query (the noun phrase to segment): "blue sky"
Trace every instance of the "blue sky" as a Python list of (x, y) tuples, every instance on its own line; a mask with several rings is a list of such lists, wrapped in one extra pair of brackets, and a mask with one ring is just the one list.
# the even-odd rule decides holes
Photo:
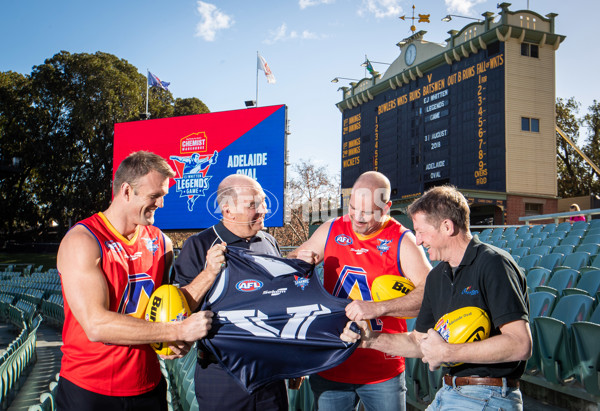
[[(211, 0), (204, 1), (190, 0), (106, 0), (99, 2), (68, 0), (21, 0), (4, 2), (0, 28), (2, 43), (0, 71), (13, 71), (28, 74), (32, 68), (63, 49), (72, 53), (104, 51), (127, 60), (145, 75), (146, 67), (163, 80), (171, 82), (170, 89), (175, 97), (197, 97), (204, 101), (212, 112), (244, 108), (244, 101), (256, 98), (256, 51), (266, 59), (277, 80), (275, 84), (267, 84), (264, 74), (259, 72), (258, 105), (287, 104), (291, 135), (287, 138), (290, 162), (308, 158), (320, 165), (327, 165), (330, 173), (340, 173), (341, 114), (335, 106), (342, 96), (337, 87), (348, 84), (329, 82), (336, 76), (360, 79), (366, 75), (361, 66), (365, 55), (374, 61), (391, 63), (400, 54), (396, 43), (410, 35), (410, 22), (398, 19), (402, 15), (411, 15), (413, 3), (417, 13), (430, 14), (431, 24), (417, 24), (417, 30), (426, 30), (425, 40), (444, 44), (450, 29), (459, 29), (471, 21), (457, 18), (447, 23), (440, 20), (448, 13), (476, 17), (487, 11), (497, 12), (497, 1), (477, 0)], [(556, 53), (557, 77), (557, 97), (574, 97), (582, 103), (582, 112), (600, 96), (594, 79), (600, 62), (594, 43), (599, 33), (597, 21), (600, 10), (600, 2), (596, 0), (512, 0), (511, 11), (529, 8), (543, 15), (552, 12), (557, 13), (556, 32), (568, 36)], [(376, 69), (383, 72), (387, 66), (374, 64)]]

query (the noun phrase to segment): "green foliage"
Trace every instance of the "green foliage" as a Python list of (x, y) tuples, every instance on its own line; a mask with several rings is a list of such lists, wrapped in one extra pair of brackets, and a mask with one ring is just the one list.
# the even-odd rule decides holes
[[(0, 224), (0, 237), (11, 238), (16, 233), (26, 231), (30, 242), (47, 233), (50, 221), (58, 222), (58, 238), (75, 222), (107, 207), (111, 199), (111, 191), (114, 124), (119, 122), (136, 121), (145, 110), (146, 77), (125, 60), (104, 52), (73, 54), (63, 50), (34, 68), (29, 76), (11, 72), (0, 72), (0, 159), (6, 161), (16, 157), (21, 159), (20, 169), (0, 174), (0, 206), (4, 211)], [(151, 87), (149, 99), (149, 109), (152, 118), (172, 117), (177, 112), (196, 114), (209, 111), (199, 99), (174, 99), (170, 92)], [(44, 237), (45, 241), (57, 240)]]
[[(557, 161), (558, 183), (558, 195), (562, 197), (568, 197), (592, 195), (600, 194), (600, 183), (597, 175), (589, 164), (557, 133)], [(577, 144), (581, 127), (584, 126), (588, 133), (583, 142), (583, 146), (577, 145), (592, 161), (596, 165), (600, 166), (600, 103), (594, 101), (593, 105), (588, 108), (588, 112), (582, 118), (578, 117), (580, 104), (572, 97), (567, 100), (558, 97), (556, 104), (556, 124), (569, 138)]]

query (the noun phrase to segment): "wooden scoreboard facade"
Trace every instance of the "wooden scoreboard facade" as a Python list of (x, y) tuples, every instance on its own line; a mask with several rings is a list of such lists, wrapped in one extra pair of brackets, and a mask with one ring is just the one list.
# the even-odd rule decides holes
[[(450, 32), (452, 36), (444, 46), (422, 40), (424, 32), (419, 32), (399, 43), (401, 54), (382, 77), (364, 79), (343, 90), (344, 100), (336, 104), (342, 113), (342, 135), (341, 182), (346, 201), (354, 181), (365, 171), (377, 170), (389, 177), (392, 187), (392, 200), (401, 205), (415, 198), (432, 186), (451, 184), (457, 187), (469, 198), (472, 205), (486, 206), (497, 224), (512, 219), (507, 210), (512, 202), (514, 213), (523, 215), (529, 201), (543, 203), (547, 213), (556, 202), (556, 180), (554, 120), (554, 52), (564, 37), (553, 33), (554, 14), (544, 18), (531, 11), (509, 12), (507, 3), (501, 3), (500, 18), (496, 22), (493, 13), (484, 13), (484, 21), (468, 25), (459, 32)], [(530, 124), (544, 126), (532, 131), (519, 129), (524, 119), (531, 119)], [(520, 157), (521, 153), (537, 159), (529, 165)], [(543, 88), (547, 93), (532, 93), (529, 88)], [(525, 55), (524, 51), (538, 53), (533, 56)]]

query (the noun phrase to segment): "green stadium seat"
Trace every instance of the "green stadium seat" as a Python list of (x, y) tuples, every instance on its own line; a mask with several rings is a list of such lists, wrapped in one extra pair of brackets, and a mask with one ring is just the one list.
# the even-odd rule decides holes
[(314, 397), (312, 391), (310, 387), (310, 378), (308, 377), (304, 379), (302, 384), (298, 390), (288, 390), (289, 403), (289, 407), (290, 411), (303, 410), (314, 410)]
[(561, 239), (557, 237), (551, 237), (544, 239), (541, 243), (542, 246), (549, 246), (554, 247), (559, 245), (561, 241)]
[(587, 230), (584, 236), (599, 235), (600, 235), (600, 227), (595, 227), (597, 228), (591, 228)]
[(563, 261), (565, 255), (558, 253), (549, 253), (551, 254), (544, 255), (536, 265), (536, 267), (542, 267), (551, 270), (560, 265)]
[(575, 287), (569, 288), (565, 288), (563, 291), (563, 295), (575, 294), (578, 293), (588, 295), (595, 298), (596, 294), (600, 291), (600, 270), (596, 270), (592, 271), (588, 271), (581, 275), (581, 276)]
[(582, 321), (573, 323), (571, 327), (573, 336), (573, 346), (575, 362), (575, 368), (578, 380), (583, 384), (587, 392), (596, 396), (600, 396), (600, 344), (597, 343), (600, 341), (600, 305), (594, 311), (588, 321)]
[(556, 226), (556, 231), (569, 232), (572, 230), (572, 225), (569, 221), (565, 221), (565, 222), (558, 224), (557, 228)]
[(533, 236), (533, 234), (531, 233), (523, 232), (525, 233), (517, 234), (517, 238), (519, 238), (523, 240), (524, 241), (532, 238)]
[(558, 238), (562, 240), (562, 239), (566, 238), (567, 234), (566, 232), (562, 231), (556, 231), (548, 234), (547, 238)]
[(577, 221), (572, 224), (572, 228), (575, 229), (582, 229), (586, 230), (590, 228), (591, 224), (589, 222), (585, 221)]
[(532, 320), (537, 317), (544, 317), (549, 316), (553, 309), (557, 299), (556, 295), (543, 291), (538, 292), (534, 292), (529, 295), (530, 305), (530, 319)]
[(566, 256), (564, 259), (556, 268), (557, 269), (564, 267), (567, 268), (571, 268), (577, 270), (588, 265), (590, 258), (590, 254), (585, 252), (575, 252)]
[[(541, 291), (539, 292), (533, 292), (529, 294), (530, 307), (530, 311), (529, 315), (531, 331), (533, 337), (535, 340), (535, 324), (533, 320), (534, 318), (548, 316), (554, 307), (557, 299), (556, 295), (548, 292)], [(532, 355), (527, 362), (526, 369), (530, 373), (538, 370), (540, 366), (540, 358), (539, 349), (534, 340), (532, 348)]]
[(536, 287), (545, 285), (549, 280), (552, 274), (551, 270), (544, 268), (532, 268), (527, 274), (527, 284), (531, 289), (535, 289)]
[(533, 235), (532, 238), (537, 238), (541, 240), (539, 241), (542, 241), (547, 238), (548, 238), (550, 234), (551, 233), (542, 231), (543, 232), (538, 233)]
[(539, 233), (544, 229), (544, 225), (536, 224), (538, 225), (532, 225), (530, 229), (529, 228), (529, 233), (535, 235)]
[(570, 329), (572, 323), (585, 320), (589, 317), (593, 301), (591, 297), (583, 295), (568, 295), (559, 299), (552, 313), (552, 317), (538, 317), (533, 320), (535, 324), (534, 331), (536, 335), (535, 340), (539, 350), (540, 356), (541, 371), (547, 381), (558, 384), (573, 376), (576, 372), (572, 356)]
[(569, 233), (568, 231), (567, 237), (576, 236), (580, 237), (584, 237), (586, 234), (586, 230), (584, 229), (572, 229)]
[(555, 246), (552, 250), (552, 253), (559, 253), (564, 255), (568, 255), (572, 253), (573, 253), (575, 246), (573, 245), (557, 245), (559, 246)]
[(519, 238), (515, 238), (515, 239), (507, 241), (506, 246), (512, 250), (513, 249), (521, 247), (523, 240)]
[(564, 289), (568, 288), (572, 288), (578, 282), (579, 278), (579, 273), (577, 270), (564, 268), (566, 269), (561, 269), (554, 272), (549, 280), (546, 284), (535, 287), (534, 291), (544, 291), (549, 292), (559, 297), (561, 296)]
[(581, 244), (585, 244), (589, 243), (600, 244), (600, 234), (588, 234), (582, 239)]
[(518, 227), (515, 233), (520, 236), (523, 234), (528, 233), (530, 229), (530, 226), (526, 225), (524, 225), (519, 227)]
[(511, 254), (513, 257), (517, 256), (521, 258), (529, 254), (529, 248), (525, 247), (519, 247), (515, 248), (512, 248), (511, 250)]
[(542, 245), (534, 247), (530, 250), (530, 254), (538, 254), (542, 256), (548, 255), (552, 251), (552, 247), (548, 245)]
[(530, 254), (521, 258), (518, 265), (526, 271), (528, 271), (532, 268), (538, 264), (542, 257), (541, 255), (534, 254)]
[(579, 245), (581, 241), (581, 237), (577, 236), (569, 236), (564, 238), (560, 241), (560, 245), (571, 245), (575, 246)]
[(548, 223), (543, 226), (542, 232), (554, 233), (556, 231), (557, 225), (558, 224), (552, 223)]
[(577, 252), (585, 252), (589, 253), (591, 257), (595, 256), (599, 253), (600, 249), (600, 244), (588, 243), (586, 244), (582, 244), (576, 247), (575, 250)]
[(534, 237), (527, 240), (524, 240), (523, 245), (523, 247), (532, 248), (537, 246), (540, 245), (543, 240), (539, 238)]

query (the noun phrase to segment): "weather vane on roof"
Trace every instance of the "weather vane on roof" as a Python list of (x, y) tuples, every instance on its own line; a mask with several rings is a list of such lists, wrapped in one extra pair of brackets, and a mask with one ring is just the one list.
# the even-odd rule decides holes
[(415, 17), (415, 5), (413, 5), (412, 8), (413, 9), (412, 13), (412, 17), (401, 16), (400, 19), (404, 20), (408, 19), (412, 20), (412, 24), (410, 28), (410, 29), (413, 33), (416, 31), (415, 22), (416, 19), (418, 23), (430, 23), (429, 19), (430, 15), (431, 14), (418, 14), (418, 17)]

